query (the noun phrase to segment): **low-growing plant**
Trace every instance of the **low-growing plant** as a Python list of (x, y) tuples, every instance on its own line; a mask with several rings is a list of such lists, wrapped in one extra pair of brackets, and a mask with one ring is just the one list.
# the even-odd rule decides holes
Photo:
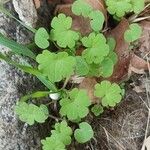
[[(22, 97), (15, 107), (15, 111), (21, 121), (25, 122), (30, 125), (32, 125), (36, 122), (40, 123), (44, 123), (49, 117), (55, 120), (56, 122), (49, 137), (41, 141), (43, 150), (65, 150), (66, 146), (70, 145), (74, 138), (79, 143), (85, 143), (92, 139), (94, 135), (91, 125), (86, 122), (85, 118), (91, 111), (96, 117), (103, 113), (106, 108), (115, 107), (121, 100), (124, 94), (124, 90), (116, 83), (112, 83), (105, 79), (111, 76), (118, 59), (116, 52), (115, 54), (116, 41), (112, 38), (106, 38), (102, 31), (105, 20), (105, 18), (102, 12), (98, 10), (94, 10), (85, 0), (76, 0), (72, 5), (72, 11), (75, 15), (84, 17), (89, 19), (92, 30), (90, 34), (86, 36), (84, 36), (79, 32), (72, 30), (72, 18), (62, 13), (52, 19), (51, 24), (51, 31), (49, 32), (43, 27), (39, 28), (35, 33), (34, 40), (36, 45), (43, 50), (41, 53), (36, 56), (29, 48), (18, 44), (0, 35), (0, 43), (12, 49), (12, 52), (30, 57), (37, 62), (38, 66), (34, 68), (31, 66), (25, 66), (11, 60), (0, 52), (0, 58), (17, 67), (29, 73), (34, 75), (47, 87), (48, 91), (39, 91)], [(106, 4), (108, 7), (108, 12), (113, 15), (120, 18), (126, 14), (132, 12), (139, 13), (143, 8), (144, 0), (106, 0)], [(93, 103), (85, 89), (80, 89), (76, 87), (66, 88), (66, 83), (69, 81), (70, 77), (75, 75), (82, 77), (99, 77), (103, 78), (102, 82), (96, 84), (94, 90), (94, 96), (100, 100), (96, 103)], [(138, 39), (141, 34), (141, 28), (136, 24), (131, 24), (124, 35), (125, 40), (130, 43)], [(48, 96), (51, 98), (47, 104), (42, 104), (38, 106), (32, 103), (32, 99), (40, 99)], [(48, 105), (53, 105), (57, 106), (57, 117), (52, 115)], [(58, 49), (54, 51), (50, 46), (53, 42)], [(79, 47), (83, 49), (81, 55), (76, 55)], [(60, 88), (60, 82), (65, 84)], [(76, 127), (78, 124), (79, 128)]]
[(136, 14), (140, 13), (144, 8), (144, 0), (105, 0), (106, 2), (107, 7), (108, 7), (107, 9), (110, 14), (116, 16), (114, 17), (120, 18), (131, 12), (134, 12)]

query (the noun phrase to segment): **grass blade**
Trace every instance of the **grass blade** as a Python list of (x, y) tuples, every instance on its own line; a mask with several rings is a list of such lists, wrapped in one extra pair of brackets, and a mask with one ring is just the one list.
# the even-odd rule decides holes
[(10, 13), (9, 10), (5, 9), (1, 4), (0, 7), (0, 12), (4, 13), (6, 15), (11, 18), (12, 18), (18, 22), (23, 26), (29, 30), (30, 31), (34, 33), (36, 32), (36, 29), (33, 28), (27, 25), (21, 21), (19, 20)]
[(1, 53), (0, 54), (0, 59), (1, 59), (14, 66), (24, 71), (25, 72), (36, 76), (48, 89), (54, 91), (52, 92), (57, 92), (57, 89), (55, 85), (48, 80), (47, 79), (43, 74), (36, 69), (28, 66), (20, 65), (20, 64), (15, 62), (8, 58), (4, 55)]
[(18, 43), (5, 37), (0, 33), (0, 44), (1, 44), (11, 49), (12, 51), (13, 52), (19, 54), (23, 54), (21, 55), (27, 56), (33, 59), (37, 58), (36, 57), (36, 55), (29, 49), (23, 45), (22, 44), (18, 44)]

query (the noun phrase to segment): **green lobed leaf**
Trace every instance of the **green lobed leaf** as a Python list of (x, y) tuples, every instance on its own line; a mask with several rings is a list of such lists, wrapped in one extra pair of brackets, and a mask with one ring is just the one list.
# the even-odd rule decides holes
[(121, 101), (122, 97), (122, 91), (120, 87), (115, 83), (111, 84), (109, 81), (105, 80), (103, 81), (99, 84), (96, 84), (95, 87), (94, 95), (100, 98), (101, 98), (101, 100), (102, 106), (106, 107), (109, 106), (113, 107), (118, 103)]
[(75, 15), (80, 16), (81, 15), (85, 17), (88, 17), (89, 13), (94, 9), (85, 1), (87, 0), (76, 0), (72, 5), (72, 11)]
[(107, 9), (109, 13), (115, 16), (115, 18), (120, 18), (131, 12), (133, 12), (137, 14), (141, 12), (144, 8), (144, 0), (106, 0), (106, 4), (108, 8)]
[(49, 47), (49, 40), (48, 42), (49, 38), (50, 38), (48, 33), (45, 28), (42, 27), (38, 29), (35, 34), (34, 41), (35, 39), (35, 43), (39, 48), (43, 49), (47, 49), (45, 48)]
[(109, 47), (106, 43), (106, 40), (103, 34), (98, 34), (92, 33), (87, 37), (83, 37), (81, 41), (82, 41), (83, 46), (84, 46), (88, 49), (85, 49), (82, 53), (83, 58), (85, 58), (85, 59), (88, 64), (92, 64), (93, 63), (97, 64), (101, 63), (104, 59), (109, 53)]
[(93, 76), (98, 77), (102, 76), (101, 75), (101, 65), (92, 63), (92, 64), (89, 65), (89, 71), (88, 76), (93, 77)]
[(114, 65), (118, 62), (118, 57), (116, 53), (112, 51), (111, 50), (108, 56), (109, 60), (110, 58), (111, 60), (112, 61)]
[(66, 150), (65, 146), (62, 142), (58, 140), (54, 137), (48, 137), (44, 140), (41, 140), (41, 142), (43, 146), (42, 145), (42, 150)]
[(56, 129), (51, 131), (51, 136), (46, 138), (45, 140), (41, 140), (42, 145), (43, 144), (42, 148), (44, 149), (42, 150), (66, 150), (65, 146), (70, 144), (71, 142), (72, 129), (68, 126), (66, 121), (63, 121), (59, 123), (56, 123), (54, 127)]
[(39, 68), (40, 71), (48, 77), (51, 82), (58, 82), (65, 78), (69, 77), (70, 76), (74, 73), (75, 65), (76, 65), (76, 61), (74, 57), (72, 56), (67, 56), (69, 55), (65, 52), (60, 52), (56, 54), (51, 52), (47, 50), (44, 50), (43, 53), (38, 55), (36, 59), (36, 60), (39, 64), (38, 68)]
[(33, 104), (28, 104), (24, 102), (19, 102), (17, 106), (16, 104), (15, 111), (18, 116), (19, 114), (19, 119), (24, 122), (29, 123), (27, 124), (32, 125), (36, 122), (34, 121), (41, 123), (45, 122), (45, 121), (48, 117), (49, 112), (48, 111), (47, 107), (44, 105), (40, 105), (40, 107), (37, 106)]
[(84, 118), (89, 112), (88, 105), (89, 107), (91, 103), (86, 91), (84, 90), (80, 90), (76, 88), (75, 88), (69, 92), (69, 96), (68, 98), (64, 98), (60, 100), (61, 109), (60, 110), (60, 114), (63, 116), (67, 116), (68, 119), (72, 121), (77, 120), (81, 118)]
[(128, 42), (132, 42), (140, 38), (140, 37), (142, 33), (142, 28), (136, 23), (134, 23), (130, 25), (128, 30), (126, 31), (125, 31), (124, 35), (124, 39)]
[(116, 64), (118, 60), (118, 56), (117, 55), (114, 51), (116, 46), (116, 42), (114, 38), (110, 37), (108, 38), (107, 39), (107, 44), (109, 45), (110, 51), (108, 56), (110, 60), (111, 59), (112, 60), (114, 65)]
[(89, 67), (85, 60), (80, 56), (77, 56), (76, 59), (76, 74), (80, 76), (83, 76), (88, 74), (89, 72)]
[(94, 31), (98, 31), (102, 30), (105, 18), (104, 17), (103, 13), (101, 11), (97, 10), (96, 11), (92, 11), (89, 15), (90, 20), (91, 18), (90, 25), (91, 23), (91, 27)]
[(130, 0), (118, 0), (120, 1), (116, 0), (106, 0), (106, 4), (108, 8), (107, 9), (110, 14), (115, 15), (120, 18), (121, 17), (122, 17), (127, 13), (129, 13), (132, 9), (132, 3), (131, 5)]
[(56, 41), (58, 45), (59, 46), (63, 48), (69, 47), (70, 48), (76, 47), (75, 46), (76, 41), (78, 41), (79, 37), (79, 33), (75, 32), (76, 31), (71, 30), (72, 22), (72, 18), (70, 17), (66, 17), (66, 15), (64, 14), (59, 14), (58, 17), (54, 17), (51, 23), (51, 27), (53, 28), (51, 31), (51, 36), (52, 40)]
[(141, 13), (139, 12), (143, 11), (144, 7), (144, 0), (131, 0), (130, 4), (131, 2), (133, 9), (133, 11), (136, 13)]
[(79, 124), (79, 126), (80, 128), (75, 130), (74, 135), (75, 139), (79, 142), (77, 143), (84, 143), (88, 142), (92, 137), (93, 139), (94, 133), (92, 128), (87, 122), (83, 122)]
[(101, 76), (105, 78), (110, 77), (112, 75), (114, 67), (114, 65), (113, 61), (109, 58), (106, 58), (102, 61), (101, 66)]
[(68, 126), (66, 121), (62, 121), (61, 123), (56, 123), (55, 126), (55, 130), (53, 130), (51, 131), (53, 138), (54, 136), (57, 140), (58, 139), (63, 142), (64, 145), (70, 145), (71, 143), (71, 141), (72, 129)]
[(98, 104), (94, 105), (91, 109), (91, 110), (95, 116), (98, 116), (104, 112), (104, 110), (102, 106)]
[(114, 38), (110, 37), (108, 38), (107, 39), (107, 44), (109, 45), (110, 51), (114, 51), (114, 50), (116, 46), (116, 42)]

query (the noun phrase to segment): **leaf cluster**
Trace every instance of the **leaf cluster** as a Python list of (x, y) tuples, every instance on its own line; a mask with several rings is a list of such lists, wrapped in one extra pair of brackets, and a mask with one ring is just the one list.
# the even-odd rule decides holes
[(94, 10), (92, 6), (88, 4), (86, 0), (77, 0), (73, 3), (72, 7), (72, 11), (75, 15), (79, 16), (82, 15), (83, 17), (91, 19), (90, 20), (91, 28), (96, 32), (100, 31), (101, 30), (102, 30), (105, 18), (102, 12), (98, 10)]
[(108, 8), (107, 9), (109, 13), (119, 18), (120, 18), (131, 12), (133, 12), (137, 14), (141, 12), (144, 8), (144, 0), (106, 0), (106, 4)]
[[(105, 80), (95, 85), (94, 94), (99, 100), (99, 102), (93, 105), (89, 96), (86, 90), (75, 88), (68, 90), (64, 87), (72, 75), (88, 77), (100, 77), (107, 78), (111, 76), (118, 60), (117, 55), (115, 52), (116, 42), (112, 37), (106, 38), (102, 32), (105, 18), (102, 12), (93, 8), (86, 0), (76, 0), (72, 5), (72, 11), (75, 15), (84, 17), (90, 21), (92, 31), (89, 35), (83, 36), (78, 32), (73, 30), (73, 21), (71, 17), (69, 17), (62, 13), (52, 19), (51, 24), (51, 29), (49, 32), (44, 28), (42, 27), (36, 30), (34, 40), (36, 45), (43, 50), (41, 53), (36, 56), (29, 49), (25, 49), (30, 53), (26, 54), (23, 50), (20, 53), (19, 49), (23, 47), (21, 46), (16, 50), (12, 45), (13, 42), (2, 38), (0, 34), (0, 39), (4, 44), (9, 42), (10, 48), (14, 48), (16, 52), (35, 59), (38, 64), (37, 70), (31, 67), (27, 67), (18, 64), (5, 57), (6, 56), (0, 54), (0, 58), (26, 71), (27, 72), (37, 76), (50, 90), (45, 92), (41, 91), (23, 97), (16, 107), (15, 110), (21, 121), (25, 122), (32, 126), (36, 122), (41, 123), (45, 122), (48, 117), (50, 117), (56, 121), (54, 127), (51, 131), (51, 135), (44, 140), (41, 141), (43, 150), (65, 150), (67, 145), (71, 144), (71, 141), (73, 134), (75, 139), (78, 143), (85, 143), (92, 139), (94, 135), (92, 127), (86, 122), (84, 122), (85, 117), (89, 114), (90, 110), (96, 117), (103, 113), (104, 109), (110, 107), (115, 107), (121, 100), (124, 92), (118, 84)], [(109, 13), (120, 18), (130, 12), (139, 13), (143, 8), (143, 0), (106, 0)], [(34, 98), (41, 98), (50, 95), (53, 100), (49, 102), (48, 105), (57, 104), (58, 108), (58, 112), (57, 117), (50, 115), (47, 106), (45, 105), (36, 106), (35, 104), (29, 104), (27, 101)], [(124, 39), (128, 42), (132, 42), (138, 39), (142, 32), (140, 27), (135, 23), (130, 25), (128, 30), (124, 34)], [(77, 123), (79, 127), (70, 128), (70, 122)], [(50, 50), (52, 43), (57, 48), (54, 50)], [(77, 56), (78, 51), (81, 47), (81, 54)], [(61, 89), (60, 87), (63, 82), (64, 84)]]

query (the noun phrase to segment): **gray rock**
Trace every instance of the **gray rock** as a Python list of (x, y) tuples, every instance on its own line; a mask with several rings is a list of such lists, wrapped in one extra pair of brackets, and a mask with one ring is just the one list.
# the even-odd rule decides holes
[[(10, 65), (3, 61), (0, 61), (0, 150), (39, 150), (40, 148), (40, 142), (39, 131), (38, 133), (39, 128), (36, 126), (31, 127), (19, 121), (17, 116), (15, 115), (14, 110), (15, 105), (21, 96), (26, 93), (33, 90), (34, 86), (35, 83), (36, 85), (36, 80), (31, 76), (26, 74)], [(22, 27), (12, 20), (6, 17), (2, 14), (0, 14), (0, 32), (7, 36), (12, 37), (17, 41), (21, 43), (27, 43), (29, 42), (32, 35), (30, 34), (24, 29)], [(13, 56), (13, 59), (17, 60), (19, 62), (28, 62), (30, 61), (26, 58), (19, 57), (17, 56)], [(4, 53), (8, 55), (10, 50), (9, 49), (5, 47), (0, 45), (0, 52)], [(33, 20), (35, 19), (30, 19)]]
[(12, 1), (16, 12), (18, 13), (20, 19), (26, 24), (30, 26), (35, 27), (36, 23), (38, 18), (36, 9), (35, 8), (35, 4), (34, 6), (33, 0), (14, 0)]

